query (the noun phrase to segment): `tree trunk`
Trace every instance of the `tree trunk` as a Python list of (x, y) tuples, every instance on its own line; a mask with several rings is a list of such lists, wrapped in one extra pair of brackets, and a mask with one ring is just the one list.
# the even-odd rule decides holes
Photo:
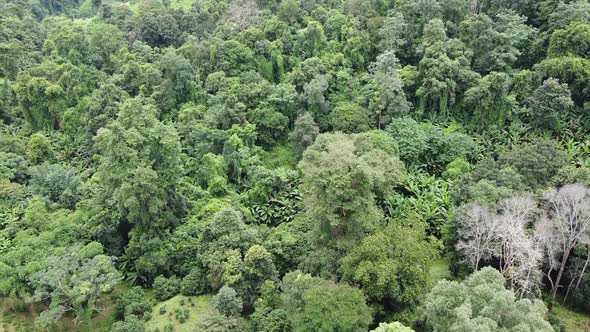
[(571, 251), (571, 249), (570, 249), (565, 252), (563, 257), (561, 263), (560, 269), (556, 278), (555, 284), (552, 291), (552, 299), (554, 302), (556, 295), (557, 290), (559, 287), (560, 281), (562, 276), (568, 259)]
[(584, 274), (586, 269), (588, 266), (590, 259), (590, 245), (589, 243), (588, 248), (587, 258), (586, 260), (579, 277), (575, 287), (575, 290), (577, 290)]
[(478, 0), (471, 0), (471, 13), (475, 15), (476, 14), (478, 13)]

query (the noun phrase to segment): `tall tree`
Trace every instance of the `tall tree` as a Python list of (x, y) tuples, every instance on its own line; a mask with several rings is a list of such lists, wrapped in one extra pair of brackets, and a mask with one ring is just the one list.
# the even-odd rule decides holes
[(100, 157), (97, 171), (94, 177), (99, 189), (96, 195), (99, 204), (110, 213), (116, 224), (119, 222), (128, 223), (138, 228), (140, 232), (150, 232), (154, 234), (171, 226), (175, 220), (174, 213), (178, 213), (173, 206), (178, 197), (175, 196), (175, 189), (181, 173), (179, 137), (174, 127), (158, 121), (156, 108), (145, 99), (139, 97), (127, 100), (122, 104), (116, 120), (106, 127), (99, 130), (96, 137), (96, 144)]
[[(567, 262), (574, 248), (578, 245), (589, 239), (588, 235), (590, 232), (590, 189), (580, 184), (564, 185), (560, 190), (551, 190), (546, 193), (545, 197), (548, 216), (537, 227), (540, 241), (547, 255), (549, 260), (557, 259), (557, 262), (549, 262), (549, 270), (546, 274), (551, 282), (553, 300), (559, 288)], [(552, 276), (552, 272), (558, 272), (554, 280)]]
[(394, 221), (383, 230), (365, 238), (343, 258), (341, 267), (342, 279), (361, 288), (371, 302), (379, 305), (383, 305), (386, 309), (398, 312), (413, 309), (427, 292), (430, 281), (429, 271), (435, 252), (434, 247), (425, 240), (425, 231), (423, 225), (418, 224), (406, 225), (401, 225)]
[(393, 51), (386, 51), (378, 56), (375, 63), (371, 64), (370, 70), (372, 75), (372, 82), (375, 86), (373, 94), (370, 100), (370, 107), (377, 119), (377, 124), (379, 129), (383, 128), (388, 124), (392, 117), (408, 113), (412, 105), (407, 101), (404, 89), (404, 83), (401, 77), (399, 61)]
[(571, 98), (571, 94), (567, 84), (560, 84), (558, 80), (550, 78), (544, 81), (542, 85), (535, 89), (527, 100), (528, 107), (527, 112), (528, 118), (532, 125), (538, 128), (551, 129), (556, 129), (561, 121), (566, 118), (574, 104)]
[(339, 133), (331, 133), (318, 136), (314, 144), (307, 149), (299, 166), (303, 173), (302, 187), (303, 191), (303, 200), (307, 215), (313, 220), (316, 226), (317, 242), (323, 246), (344, 251), (350, 248), (382, 221), (383, 214), (376, 204), (376, 195), (380, 193), (387, 193), (398, 180), (402, 171), (401, 162), (396, 157), (380, 149), (360, 150), (356, 145), (356, 136)]
[(110, 291), (120, 279), (120, 273), (115, 269), (112, 257), (106, 256), (102, 253), (103, 249), (100, 244), (93, 242), (83, 247), (72, 247), (63, 254), (48, 257), (45, 268), (30, 276), (31, 284), (35, 290), (30, 300), (37, 302), (44, 301), (50, 301), (50, 306), (35, 321), (36, 325), (42, 328), (47, 328), (53, 325), (61, 316), (67, 312), (73, 311), (75, 318), (81, 320), (89, 319), (94, 311), (98, 309), (97, 305), (98, 295)]

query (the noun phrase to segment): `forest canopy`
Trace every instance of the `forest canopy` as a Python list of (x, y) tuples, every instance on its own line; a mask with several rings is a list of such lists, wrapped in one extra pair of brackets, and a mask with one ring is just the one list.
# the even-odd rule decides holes
[(206, 331), (241, 332), (578, 331), (590, 328), (590, 2), (583, 0), (0, 0), (0, 306), (3, 316), (2, 331)]

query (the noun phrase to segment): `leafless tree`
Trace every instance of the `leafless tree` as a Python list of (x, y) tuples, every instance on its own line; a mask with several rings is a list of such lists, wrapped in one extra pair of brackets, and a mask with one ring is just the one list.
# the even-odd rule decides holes
[(544, 216), (535, 224), (534, 236), (537, 247), (541, 249), (544, 253), (544, 258), (546, 269), (543, 273), (551, 285), (551, 289), (555, 289), (555, 281), (553, 278), (553, 272), (557, 270), (560, 264), (561, 246), (558, 236), (556, 232), (555, 220), (550, 219)]
[(569, 283), (563, 301), (564, 305), (565, 304), (571, 291), (573, 290), (575, 291), (577, 290), (582, 279), (589, 264), (590, 260), (590, 234), (582, 241), (584, 245), (580, 245), (575, 249), (580, 249), (586, 257), (585, 259), (576, 259), (569, 264), (568, 273), (570, 282)]
[(479, 205), (475, 205), (465, 209), (458, 214), (459, 232), (461, 239), (457, 245), (457, 249), (463, 256), (465, 262), (470, 264), (475, 271), (479, 268), (480, 261), (493, 257), (499, 261), (499, 269), (511, 282), (512, 286), (522, 296), (538, 296), (540, 292), (539, 287), (542, 275), (540, 269), (543, 256), (543, 252), (529, 232), (529, 226), (536, 216), (537, 204), (531, 197), (524, 195), (516, 195), (500, 202), (497, 207), (497, 213)]
[(559, 190), (551, 190), (545, 194), (546, 207), (548, 216), (552, 221), (553, 231), (560, 246), (560, 250), (561, 258), (559, 262), (559, 269), (554, 283), (552, 283), (552, 296), (554, 300), (557, 291), (560, 286), (560, 282), (567, 262), (573, 250), (578, 244), (582, 244), (587, 238), (590, 231), (590, 189), (580, 184), (563, 185)]
[(529, 225), (533, 222), (536, 215), (537, 208), (537, 204), (530, 196), (524, 195), (515, 195), (512, 197), (501, 201), (498, 205), (498, 213), (495, 218), (496, 220), (496, 238), (498, 242), (497, 251), (495, 255), (499, 260), (499, 270), (510, 280), (512, 287), (522, 296), (537, 296), (539, 293), (539, 286), (541, 279), (540, 267), (543, 256), (542, 250), (539, 249), (529, 231)]
[(498, 251), (496, 255), (500, 260), (499, 270), (504, 274), (509, 270), (513, 268), (515, 264), (519, 264), (519, 261), (528, 255), (531, 248), (532, 241), (529, 241), (529, 235), (527, 232), (527, 226), (532, 220), (536, 207), (536, 203), (531, 197), (522, 195), (516, 195), (510, 198), (502, 200), (498, 205), (499, 212), (496, 217), (496, 237), (499, 242)]
[(479, 205), (475, 205), (465, 209), (459, 213), (457, 221), (459, 225), (461, 239), (457, 244), (457, 250), (464, 255), (464, 262), (469, 264), (474, 270), (478, 270), (480, 261), (491, 257), (496, 250), (493, 248), (495, 244), (494, 240), (495, 236), (495, 222), (493, 213), (490, 210)]

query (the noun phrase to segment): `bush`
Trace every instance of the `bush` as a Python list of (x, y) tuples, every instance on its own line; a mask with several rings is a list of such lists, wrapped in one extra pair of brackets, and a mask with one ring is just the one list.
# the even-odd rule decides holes
[(180, 280), (175, 276), (168, 278), (161, 276), (156, 277), (152, 286), (154, 291), (154, 295), (157, 300), (162, 301), (169, 299), (179, 293), (180, 287)]
[(30, 188), (33, 193), (43, 196), (49, 203), (54, 203), (69, 209), (73, 209), (80, 196), (78, 188), (81, 183), (79, 178), (71, 167), (58, 164), (44, 164), (36, 166), (30, 168), (31, 179), (30, 182)]
[(284, 332), (291, 331), (291, 327), (290, 322), (287, 317), (287, 312), (282, 309), (274, 309), (267, 307), (257, 307), (255, 312), (250, 316), (250, 320), (252, 325), (252, 330), (258, 332)]
[(162, 316), (163, 315), (167, 312), (167, 307), (164, 305), (160, 307), (159, 312)]
[(130, 289), (124, 293), (115, 298), (115, 314), (118, 319), (122, 319), (127, 316), (133, 314), (140, 318), (148, 313), (152, 311), (152, 304), (145, 296), (144, 290), (141, 287), (137, 286)]
[(590, 272), (586, 272), (583, 276), (578, 289), (574, 294), (573, 298), (573, 302), (576, 308), (583, 312), (590, 312)]
[(130, 315), (125, 317), (125, 321), (121, 321), (114, 323), (109, 332), (141, 332), (145, 331), (143, 324), (135, 315)]
[(190, 296), (199, 295), (204, 293), (207, 291), (208, 285), (206, 272), (202, 269), (198, 267), (194, 267), (182, 280), (181, 285), (181, 292), (183, 295)]
[(214, 310), (212, 310), (200, 321), (197, 327), (196, 331), (219, 332), (242, 332), (247, 331), (247, 325), (246, 321), (242, 318), (238, 316), (232, 317), (228, 317)]
[(190, 314), (188, 309), (184, 308), (177, 308), (175, 311), (175, 317), (180, 323), (184, 323), (189, 318)]
[(237, 295), (236, 291), (232, 288), (227, 286), (223, 286), (219, 291), (217, 295), (213, 299), (213, 307), (221, 313), (226, 316), (231, 316), (236, 315), (241, 312), (243, 306), (242, 299)]

